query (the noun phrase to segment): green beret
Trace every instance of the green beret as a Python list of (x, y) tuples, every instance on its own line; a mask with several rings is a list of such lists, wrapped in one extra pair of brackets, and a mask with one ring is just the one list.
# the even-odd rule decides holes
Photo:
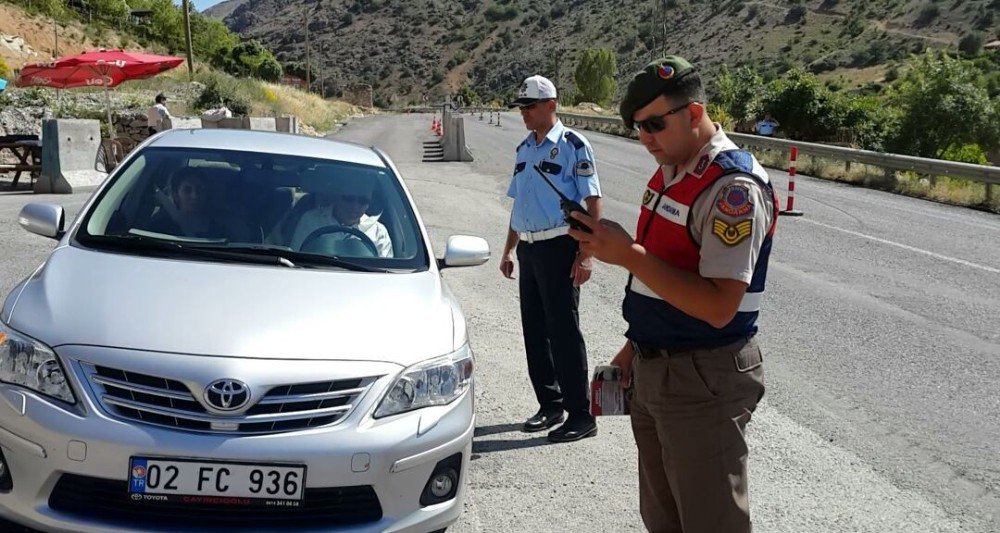
[(694, 71), (694, 67), (684, 58), (677, 56), (666, 56), (648, 63), (641, 71), (636, 73), (629, 84), (620, 107), (620, 113), (625, 126), (630, 129), (634, 127), (633, 116), (635, 112), (648, 104), (662, 94), (669, 94), (672, 87), (676, 86), (678, 81)]

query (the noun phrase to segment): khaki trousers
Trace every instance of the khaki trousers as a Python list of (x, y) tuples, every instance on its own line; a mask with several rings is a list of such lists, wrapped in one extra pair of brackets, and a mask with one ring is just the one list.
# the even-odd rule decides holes
[(745, 427), (764, 392), (762, 357), (757, 341), (752, 338), (719, 348), (675, 353), (657, 358), (634, 358), (634, 391), (631, 406), (631, 421), (639, 455), (640, 511), (645, 527), (653, 533), (742, 533), (751, 531), (747, 485), (747, 464), (748, 450), (744, 436)]

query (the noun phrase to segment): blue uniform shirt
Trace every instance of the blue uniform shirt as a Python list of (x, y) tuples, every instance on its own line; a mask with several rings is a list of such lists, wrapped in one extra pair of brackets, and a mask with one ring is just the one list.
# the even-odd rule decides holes
[(757, 133), (761, 135), (773, 135), (774, 131), (778, 125), (773, 120), (765, 119), (759, 120), (756, 125)]
[(516, 163), (507, 194), (514, 199), (510, 223), (512, 229), (517, 232), (540, 231), (566, 225), (559, 204), (559, 197), (532, 167), (537, 164), (559, 190), (569, 198), (585, 205), (583, 199), (592, 196), (601, 196), (600, 187), (592, 149), (587, 140), (580, 134), (564, 127), (561, 121), (557, 121), (540, 143), (536, 145), (533, 131), (517, 148)]

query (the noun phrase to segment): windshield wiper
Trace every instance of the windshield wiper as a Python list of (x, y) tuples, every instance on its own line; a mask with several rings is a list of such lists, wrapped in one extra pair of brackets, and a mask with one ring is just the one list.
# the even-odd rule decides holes
[(185, 249), (209, 250), (213, 251), (265, 255), (286, 261), (291, 265), (294, 259), (296, 265), (314, 265), (331, 266), (359, 272), (374, 272), (385, 273), (392, 272), (388, 269), (369, 266), (340, 257), (296, 251), (286, 247), (262, 244), (249, 244), (242, 243), (229, 245), (203, 244), (185, 244)]
[(117, 235), (107, 235), (89, 236), (83, 242), (87, 244), (93, 244), (113, 247), (119, 249), (126, 249), (161, 252), (173, 255), (187, 255), (203, 258), (237, 262), (283, 266), (293, 268), (297, 266), (287, 258), (277, 255), (265, 253), (253, 253), (258, 250), (242, 249), (236, 247), (230, 248), (226, 246), (195, 244), (135, 234), (119, 234)]

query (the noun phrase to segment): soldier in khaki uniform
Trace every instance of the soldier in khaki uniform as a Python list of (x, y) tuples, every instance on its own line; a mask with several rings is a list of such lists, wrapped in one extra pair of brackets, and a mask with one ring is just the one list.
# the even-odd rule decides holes
[(584, 251), (605, 262), (623, 266), (631, 272), (622, 309), (628, 323), (627, 340), (611, 363), (622, 368), (625, 382), (635, 377), (631, 419), (639, 456), (640, 510), (645, 526), (653, 532), (732, 533), (751, 531), (746, 466), (748, 451), (743, 431), (764, 391), (761, 350), (755, 338), (778, 207), (777, 198), (765, 171), (750, 153), (740, 150), (707, 115), (700, 77), (684, 58), (669, 56), (650, 63), (632, 79), (620, 109), (625, 125), (638, 129), (639, 139), (659, 165), (644, 191), (635, 239), (618, 224), (575, 213), (594, 233), (569, 230)]

